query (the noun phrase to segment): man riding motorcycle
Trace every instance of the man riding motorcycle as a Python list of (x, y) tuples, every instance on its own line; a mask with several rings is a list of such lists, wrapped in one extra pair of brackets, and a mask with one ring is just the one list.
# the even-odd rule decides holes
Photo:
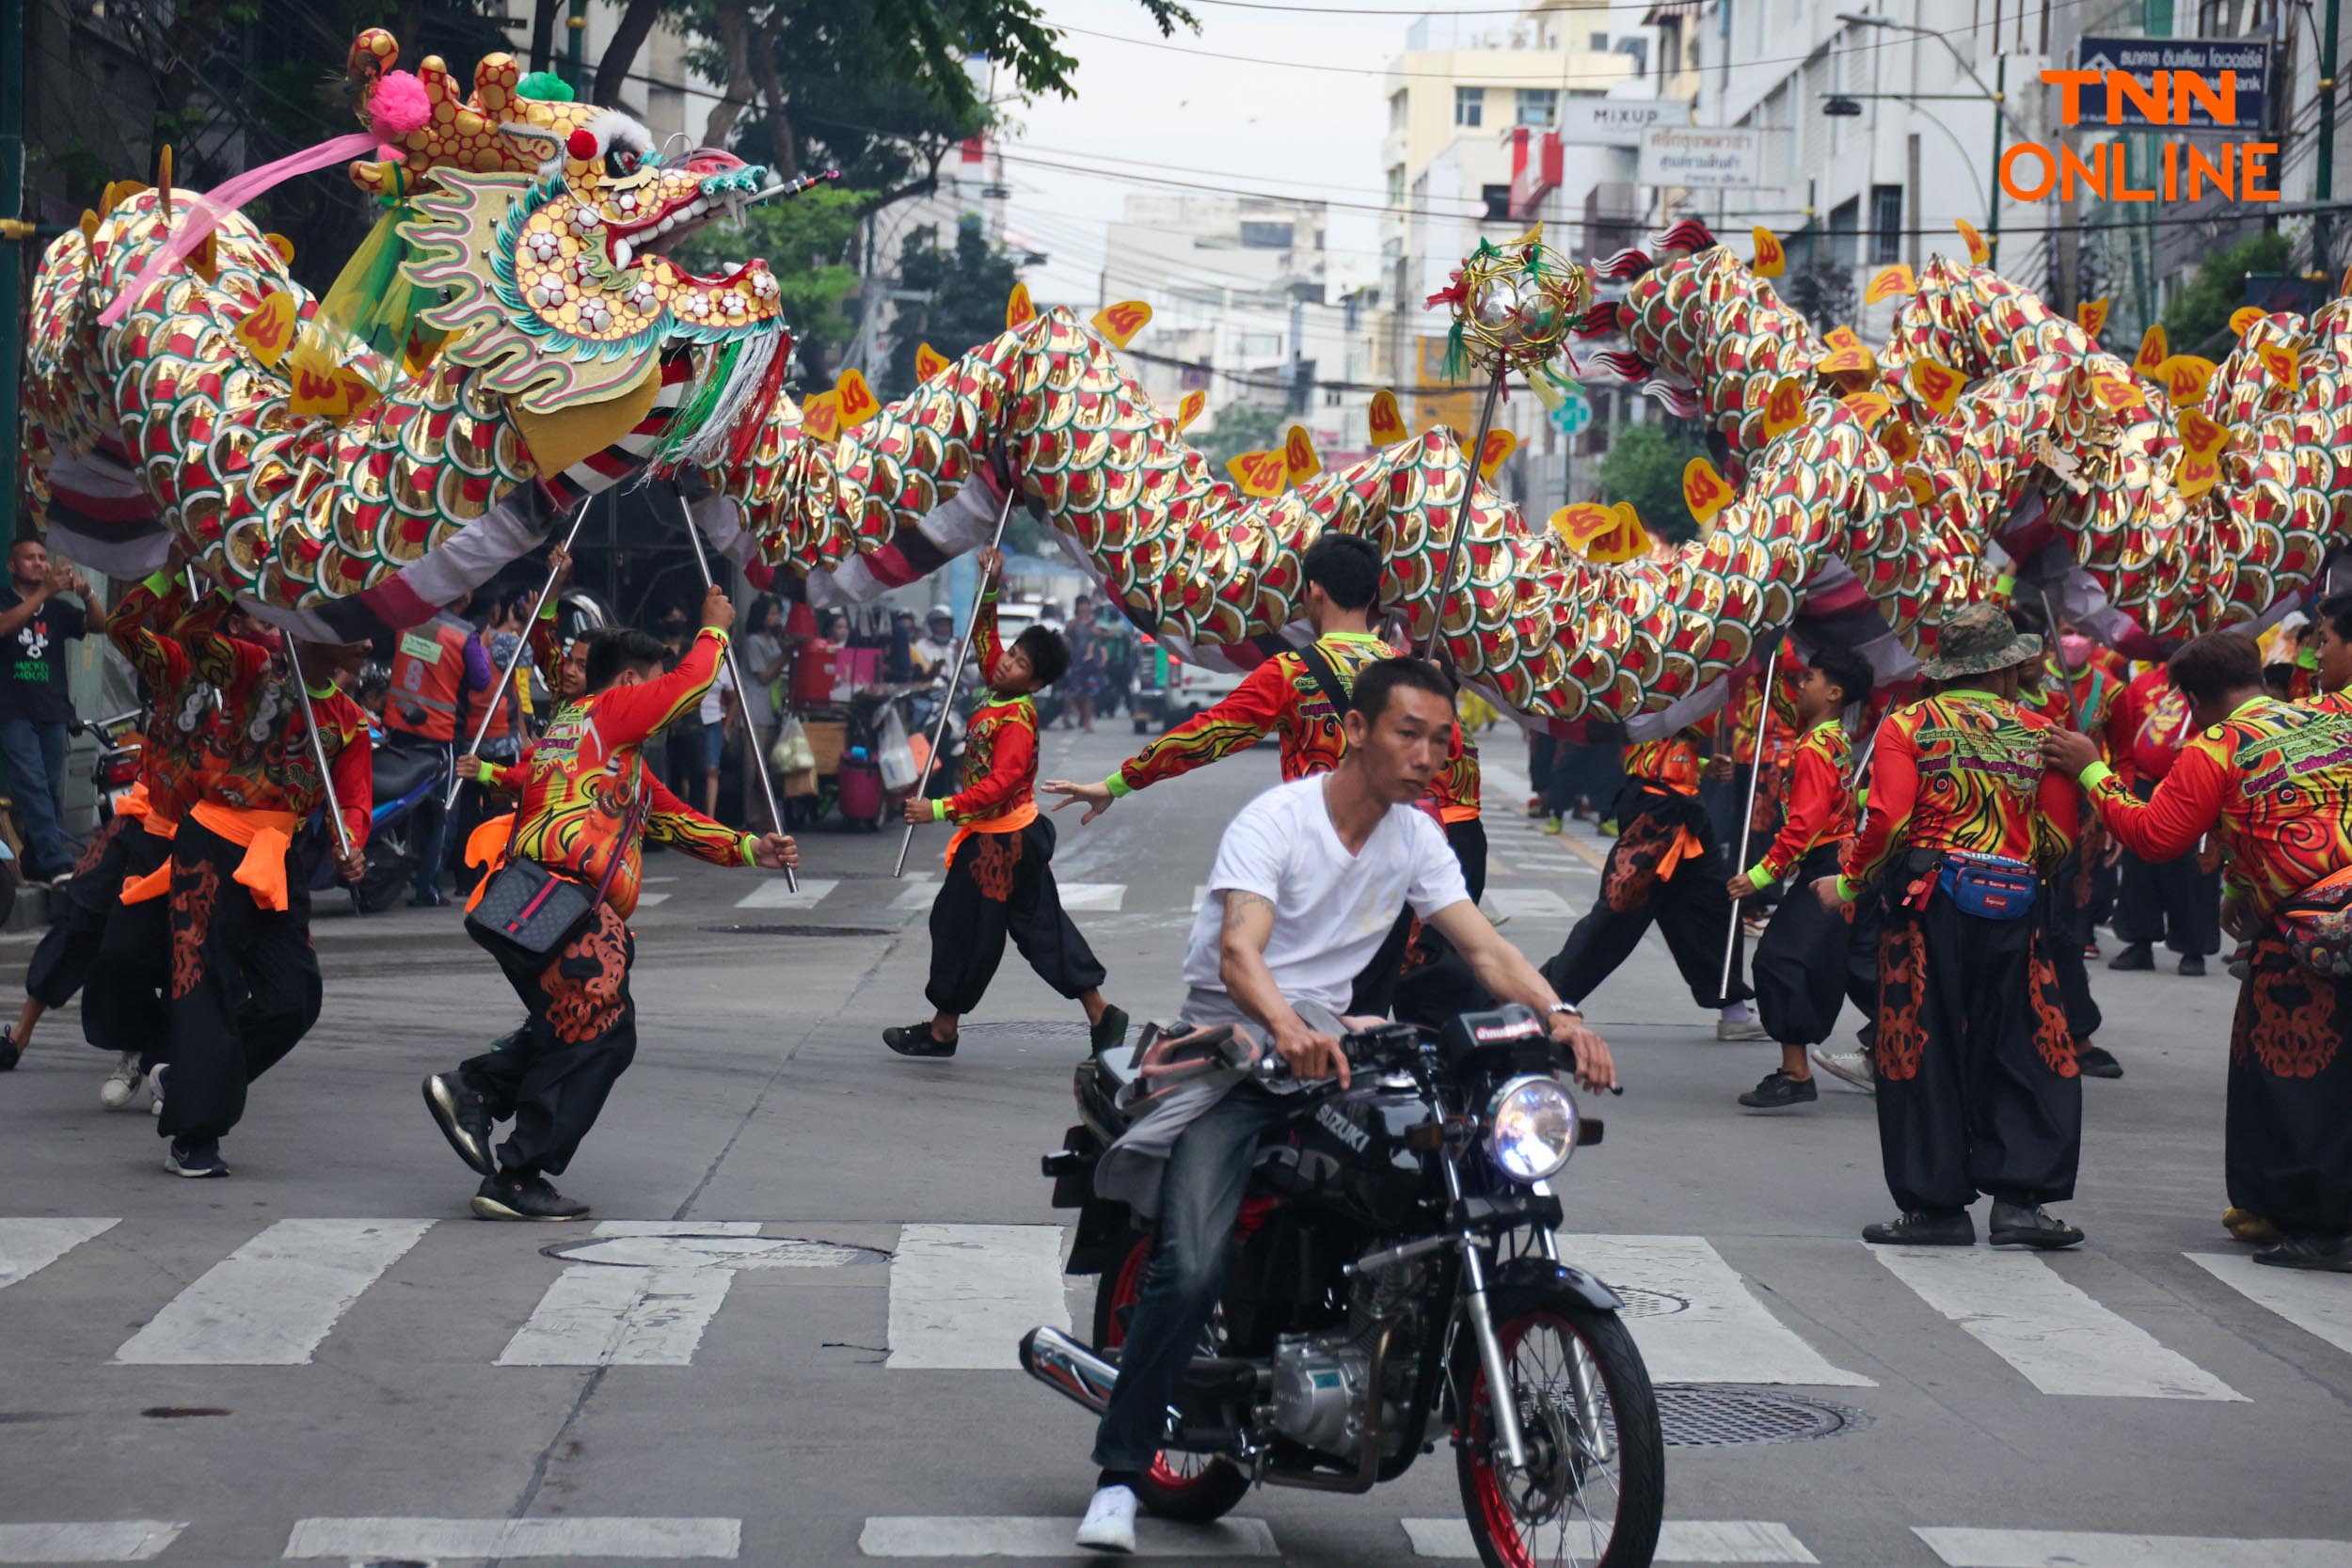
[(1185, 958), (1184, 1022), (1195, 1030), (1233, 1023), (1263, 1033), (1287, 1066), (1292, 1084), (1270, 1087), (1238, 1080), (1178, 1089), (1103, 1155), (1095, 1190), (1156, 1216), (1156, 1240), (1093, 1453), (1103, 1472), (1076, 1539), (1081, 1547), (1132, 1552), (1138, 1498), (1134, 1481), (1162, 1447), (1167, 1407), (1222, 1291), (1226, 1255), (1259, 1137), (1288, 1116), (1281, 1089), (1331, 1075), (1348, 1081), (1340, 1018), (1355, 978), (1407, 905), (1454, 944), (1494, 995), (1536, 1009), (1555, 1042), (1573, 1053), (1575, 1078), (1591, 1091), (1616, 1086), (1610, 1049), (1477, 911), (1438, 823), (1415, 806), (1447, 756), (1454, 718), (1450, 691), (1431, 665), (1400, 657), (1368, 664), (1356, 679), (1344, 757), (1336, 770), (1277, 786), (1242, 810), (1225, 832)]

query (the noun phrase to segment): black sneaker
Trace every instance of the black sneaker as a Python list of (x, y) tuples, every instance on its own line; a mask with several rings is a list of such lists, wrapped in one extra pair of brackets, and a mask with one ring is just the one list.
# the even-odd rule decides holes
[(175, 1139), (168, 1144), (164, 1168), (174, 1175), (187, 1179), (226, 1178), (230, 1171), (219, 1156), (217, 1139)]
[(473, 1213), (481, 1219), (560, 1222), (584, 1218), (591, 1212), (588, 1205), (564, 1197), (543, 1176), (501, 1173), (487, 1176), (469, 1203)]
[(2287, 1237), (2271, 1245), (2261, 1248), (2253, 1254), (2255, 1262), (2276, 1267), (2352, 1274), (2352, 1233), (2306, 1233)]
[(2153, 970), (2154, 965), (2152, 945), (2146, 942), (2136, 942), (2125, 945), (2107, 964), (2111, 971), (2122, 972)]
[(0, 1026), (0, 1072), (13, 1071), (21, 1059), (22, 1050), (14, 1040), (12, 1025)]
[(940, 1041), (931, 1034), (930, 1022), (925, 1021), (913, 1025), (888, 1028), (883, 1032), (884, 1043), (895, 1053), (908, 1057), (937, 1059), (953, 1057), (957, 1048), (956, 1040)]
[(2040, 1250), (2057, 1250), (2079, 1245), (2085, 1239), (2084, 1231), (2048, 1214), (2040, 1205), (2021, 1205), (1994, 1200), (1989, 1223), (1989, 1243), (1994, 1246), (2021, 1245)]
[(1819, 1097), (1818, 1090), (1811, 1078), (1796, 1079), (1784, 1069), (1775, 1069), (1765, 1076), (1755, 1088), (1740, 1095), (1737, 1100), (1741, 1106), (1757, 1109), (1777, 1109), (1816, 1101)]
[(1090, 1051), (1095, 1056), (1125, 1043), (1129, 1026), (1129, 1017), (1123, 1010), (1114, 1006), (1106, 1006), (1100, 1022), (1090, 1026)]
[(428, 1075), (421, 1085), (424, 1101), (437, 1125), (460, 1158), (480, 1175), (494, 1176), (498, 1168), (490, 1147), (494, 1123), (485, 1096), (460, 1073)]
[(1950, 1246), (1973, 1246), (1975, 1240), (1973, 1223), (1967, 1210), (1943, 1212), (1906, 1212), (1897, 1221), (1869, 1224), (1863, 1228), (1862, 1239), (1868, 1243)]
[(2124, 1072), (2114, 1053), (2087, 1041), (2077, 1043), (2075, 1053), (2076, 1063), (2080, 1076), (2104, 1079), (2120, 1079)]
[(2177, 966), (2177, 972), (2180, 975), (2187, 977), (2203, 977), (2207, 972), (2206, 962), (2201, 955), (2190, 954), (2181, 957)]

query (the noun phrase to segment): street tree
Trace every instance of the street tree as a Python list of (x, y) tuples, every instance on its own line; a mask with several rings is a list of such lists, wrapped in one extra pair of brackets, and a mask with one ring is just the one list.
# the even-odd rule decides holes
[(1690, 459), (1706, 454), (1699, 441), (1673, 434), (1664, 426), (1642, 424), (1619, 428), (1613, 446), (1598, 464), (1601, 482), (1609, 500), (1630, 502), (1651, 533), (1677, 543), (1694, 537), (1697, 527), (1683, 499), (1682, 475)]

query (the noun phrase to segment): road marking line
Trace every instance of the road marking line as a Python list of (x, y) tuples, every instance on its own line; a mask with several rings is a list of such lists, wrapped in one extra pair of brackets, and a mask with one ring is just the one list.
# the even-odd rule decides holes
[[(734, 1268), (718, 1261), (637, 1267), (580, 1261), (568, 1264), (496, 1360), (499, 1366), (691, 1365), (707, 1327), (724, 1302), (732, 1282)], [(597, 1237), (730, 1236), (757, 1237), (760, 1222), (607, 1222), (595, 1227)]]
[(1488, 888), (1484, 900), (1498, 912), (1508, 916), (1533, 918), (1572, 918), (1574, 911), (1558, 894), (1548, 889), (1500, 889)]
[(1688, 1305), (1669, 1311), (1631, 1314), (1625, 1318), (1654, 1380), (1662, 1383), (1775, 1384), (1875, 1386), (1874, 1380), (1836, 1368), (1765, 1308), (1740, 1275), (1704, 1238), (1694, 1236), (1563, 1234), (1559, 1239), (1564, 1259), (1614, 1287), (1652, 1293)]
[(2303, 1539), (2241, 1539), (2062, 1531), (1960, 1528), (1914, 1528), (1915, 1534), (1950, 1568), (2352, 1568), (2352, 1542)]
[(2341, 1281), (2323, 1275), (2264, 1266), (2254, 1262), (2250, 1256), (2189, 1253), (2185, 1256), (2226, 1285), (2300, 1329), (2326, 1341), (2346, 1354), (2352, 1354), (2352, 1294)]
[[(1078, 1522), (1077, 1518), (1005, 1516), (901, 1516), (867, 1518), (858, 1544), (864, 1556), (885, 1558), (1073, 1558), (1080, 1555), (1072, 1544)], [(1279, 1555), (1271, 1530), (1262, 1519), (1230, 1517), (1207, 1526), (1186, 1526), (1147, 1516), (1136, 1520), (1137, 1557), (1261, 1558)]]
[(784, 878), (776, 877), (760, 882), (734, 904), (736, 909), (804, 909), (813, 907), (840, 886), (839, 879), (802, 878), (797, 893)]
[(661, 891), (641, 892), (636, 907), (640, 909), (654, 907), (665, 902), (671, 897), (671, 894)]
[(742, 1527), (737, 1518), (582, 1516), (560, 1518), (486, 1519), (401, 1517), (326, 1517), (297, 1520), (283, 1554), (286, 1559), (510, 1559), (581, 1557), (649, 1560), (738, 1559)]
[(154, 1521), (111, 1521), (82, 1523), (0, 1524), (0, 1563), (64, 1563), (143, 1561), (154, 1559), (188, 1527), (183, 1523)]
[(1057, 882), (1060, 902), (1066, 911), (1120, 911), (1127, 883)]
[[(1661, 1527), (1655, 1560), (1660, 1562), (1816, 1564), (1819, 1560), (1783, 1524), (1771, 1522), (1668, 1520)], [(1460, 1518), (1400, 1519), (1417, 1557), (1435, 1559), (1476, 1559), (1478, 1554), (1469, 1524)]]
[(2245, 1397), (2160, 1343), (2143, 1330), (2096, 1302), (2036, 1256), (1971, 1249), (1872, 1246), (1877, 1259), (1928, 1304), (2006, 1361), (2043, 1393), (2074, 1396), (2153, 1398), (2240, 1402)]
[(941, 879), (930, 876), (918, 876), (907, 879), (905, 888), (893, 901), (891, 908), (899, 911), (928, 910), (936, 899)]
[(1009, 1370), (1018, 1368), (1017, 1342), (1029, 1329), (1043, 1324), (1067, 1330), (1070, 1326), (1062, 1275), (1063, 1231), (1058, 1226), (950, 1225), (912, 1224), (904, 1226), (891, 1264), (886, 1367), (898, 1369)]
[(0, 1290), (40, 1272), (74, 1247), (108, 1230), (120, 1222), (114, 1218), (0, 1218)]
[(176, 1295), (114, 1355), (116, 1365), (292, 1365), (310, 1363), (313, 1352), (357, 1298), (427, 1232), (433, 1220), (289, 1219), (276, 1222)]

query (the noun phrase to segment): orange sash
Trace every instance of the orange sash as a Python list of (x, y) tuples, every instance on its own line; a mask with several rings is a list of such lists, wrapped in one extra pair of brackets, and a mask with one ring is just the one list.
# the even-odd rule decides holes
[(1699, 839), (1688, 827), (1678, 828), (1676, 836), (1663, 852), (1658, 863), (1656, 875), (1660, 882), (1670, 881), (1684, 859), (1698, 856), (1702, 847)]
[(299, 829), (301, 817), (290, 812), (233, 808), (216, 801), (203, 800), (188, 814), (201, 826), (246, 850), (231, 879), (249, 890), (262, 908), (280, 912), (290, 908), (286, 862), (293, 833)]
[[(163, 863), (145, 876), (126, 878), (120, 889), (119, 901), (126, 906), (151, 901), (168, 894), (172, 868), (171, 857), (167, 855)], [(176, 837), (177, 820), (163, 820), (151, 809), (145, 819), (144, 830), (149, 835), (169, 843)]]
[(951, 868), (955, 852), (971, 834), (1017, 832), (1035, 820), (1039, 814), (1034, 797), (1002, 815), (978, 822), (961, 824), (947, 845), (943, 860), (943, 866)]

